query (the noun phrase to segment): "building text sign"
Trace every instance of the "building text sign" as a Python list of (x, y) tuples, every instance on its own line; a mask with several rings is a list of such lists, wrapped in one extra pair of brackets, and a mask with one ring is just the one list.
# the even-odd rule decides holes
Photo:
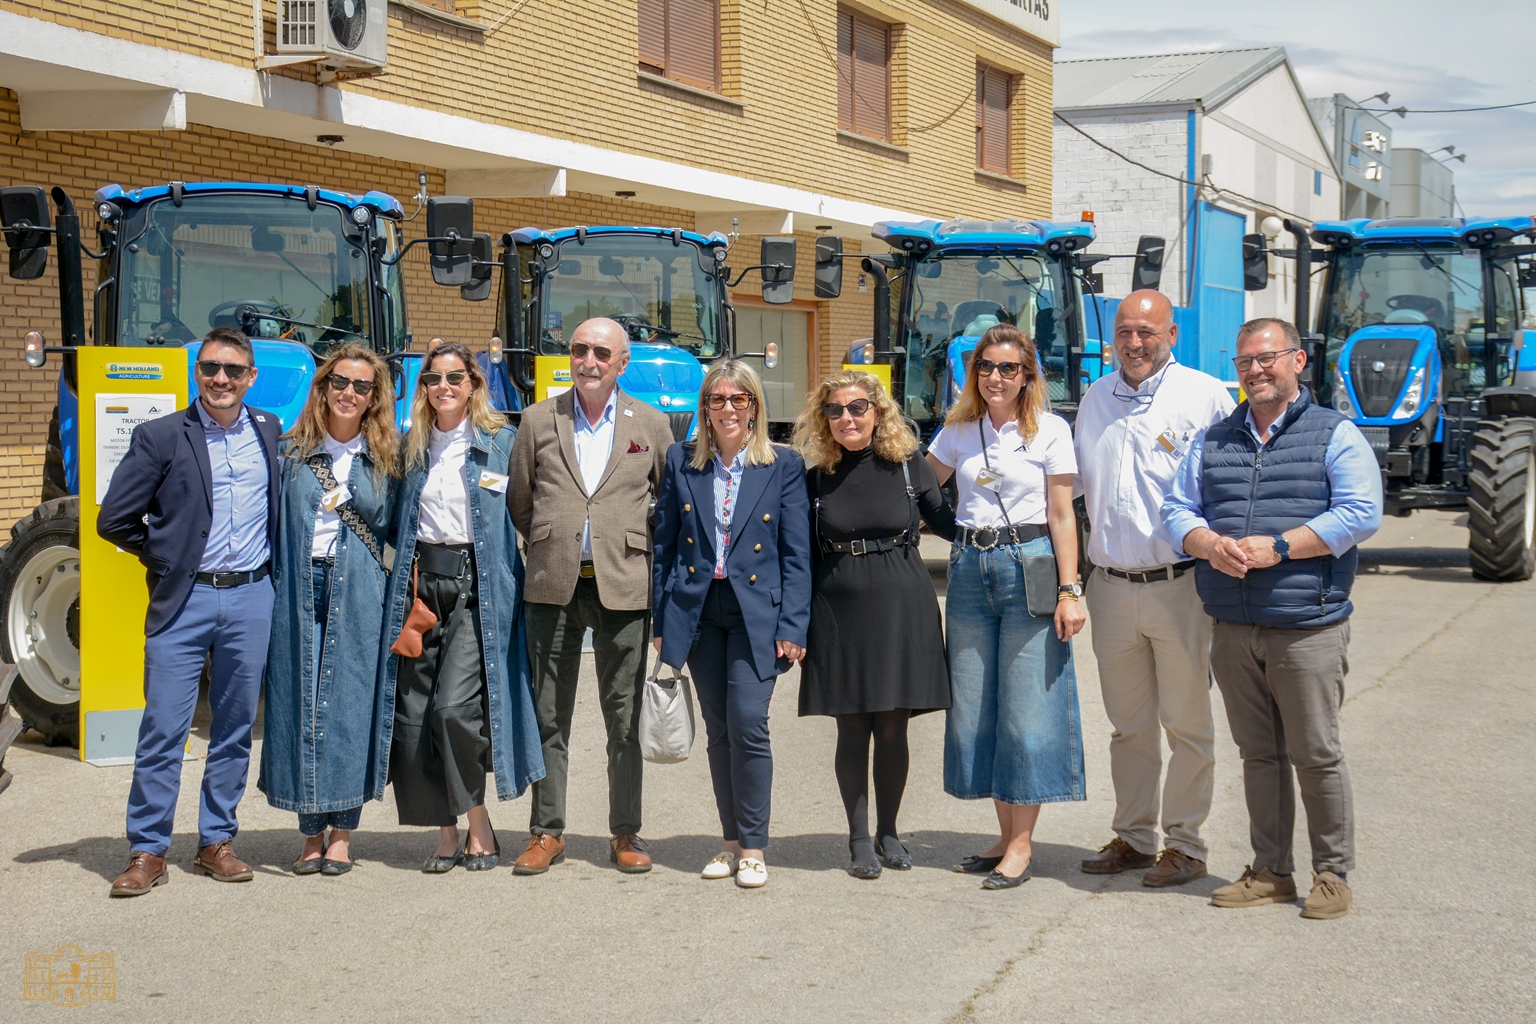
[(1059, 7), (1062, 0), (957, 0), (1022, 30), (1052, 45), (1059, 45)]

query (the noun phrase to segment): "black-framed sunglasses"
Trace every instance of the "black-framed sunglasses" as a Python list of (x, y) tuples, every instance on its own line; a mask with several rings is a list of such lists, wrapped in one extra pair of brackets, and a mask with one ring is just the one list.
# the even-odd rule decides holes
[(573, 359), (578, 360), (584, 359), (589, 353), (593, 354), (598, 362), (605, 363), (610, 362), (614, 354), (611, 348), (604, 346), (593, 346), (586, 343), (572, 343), (570, 347), (570, 354)]
[(325, 380), (330, 390), (338, 393), (346, 391), (350, 387), (358, 397), (367, 398), (374, 389), (375, 385), (374, 381), (367, 379), (353, 379), (338, 373), (330, 373)]
[(1238, 372), (1247, 372), (1256, 364), (1263, 369), (1268, 369), (1273, 366), (1277, 359), (1283, 355), (1300, 351), (1299, 347), (1290, 347), (1285, 349), (1235, 357), (1232, 361)]
[(462, 385), (468, 377), (468, 372), (464, 370), (457, 370), (444, 373), (436, 371), (424, 371), (419, 376), (420, 382), (427, 387), (435, 386), (446, 380), (447, 384), (454, 387)]
[(753, 396), (744, 392), (739, 392), (731, 395), (711, 394), (706, 397), (706, 403), (709, 409), (718, 411), (724, 409), (727, 403), (736, 411), (744, 411), (751, 407), (755, 401)]
[(979, 377), (989, 377), (995, 372), (1006, 380), (1011, 380), (1018, 376), (1023, 370), (1023, 363), (1013, 361), (997, 362), (987, 359), (977, 359), (973, 364), (975, 371)]
[(857, 399), (851, 402), (844, 404), (829, 402), (823, 404), (821, 410), (824, 417), (830, 421), (840, 419), (845, 412), (856, 418), (863, 417), (870, 409), (873, 403), (868, 399)]
[(254, 367), (247, 364), (221, 362), (214, 360), (198, 360), (196, 364), (197, 370), (202, 377), (213, 380), (222, 370), (229, 381), (238, 383), (243, 380)]

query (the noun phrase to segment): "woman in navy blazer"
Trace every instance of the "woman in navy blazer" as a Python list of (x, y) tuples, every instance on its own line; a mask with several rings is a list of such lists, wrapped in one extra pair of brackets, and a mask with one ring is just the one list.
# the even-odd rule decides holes
[(762, 382), (748, 363), (726, 358), (711, 365), (703, 382), (695, 438), (670, 447), (655, 512), (653, 582), (655, 644), (662, 662), (691, 670), (706, 726), (708, 759), (725, 842), (723, 851), (704, 866), (704, 878), (736, 877), (738, 886), (751, 888), (764, 884), (772, 770), (767, 715), (777, 675), (804, 656), (811, 597), (810, 529), (803, 461), (795, 451), (768, 442)]

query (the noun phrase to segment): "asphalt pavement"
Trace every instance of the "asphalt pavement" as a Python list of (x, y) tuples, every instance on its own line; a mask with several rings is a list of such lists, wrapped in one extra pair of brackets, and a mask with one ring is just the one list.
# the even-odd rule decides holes
[[(781, 678), (771, 715), (776, 772), (768, 886), (752, 892), (696, 874), (719, 845), (702, 738), (685, 764), (646, 767), (645, 832), (657, 864), (649, 875), (619, 875), (607, 861), (604, 737), (588, 660), (573, 739), (568, 862), (537, 878), (506, 870), (427, 876), (416, 870), (436, 842), (426, 830), (398, 828), (391, 799), (367, 805), (353, 847), (360, 866), (342, 878), (294, 877), (287, 870), (300, 845), (294, 816), (268, 807), (251, 780), (236, 851), (258, 868), (254, 882), (230, 886), (191, 874), (200, 761), (186, 762), (169, 884), (137, 900), (108, 900), (108, 884), (127, 861), (122, 819), (130, 769), (90, 767), (23, 738), (5, 760), (16, 780), (0, 801), (0, 979), (0, 1020), (395, 1021), (1114, 1021), (1516, 1021), (1536, 1016), (1536, 835), (1532, 748), (1536, 583), (1496, 585), (1473, 579), (1467, 566), (1465, 529), (1447, 512), (1389, 521), (1362, 554), (1342, 729), (1359, 814), (1354, 913), (1337, 921), (1303, 921), (1298, 904), (1229, 911), (1209, 906), (1210, 890), (1238, 877), (1251, 859), (1239, 763), (1216, 692), (1217, 762), (1209, 877), (1178, 890), (1144, 889), (1135, 875), (1084, 876), (1077, 862), (1109, 839), (1113, 800), (1106, 757), (1109, 734), (1087, 634), (1074, 644), (1085, 732), (1089, 800), (1042, 809), (1032, 882), (997, 894), (949, 868), (996, 838), (990, 804), (958, 801), (942, 793), (942, 715), (913, 720), (911, 779), (900, 822), (916, 867), (869, 882), (848, 877), (845, 823), (832, 772), (833, 721), (796, 718), (797, 672)], [(25, 955), (69, 946), (114, 954), (115, 999), (68, 1011), (21, 996)], [(526, 833), (528, 798), (490, 808), (509, 863)], [(1304, 820), (1297, 828), (1298, 883), (1305, 893), (1309, 858)]]

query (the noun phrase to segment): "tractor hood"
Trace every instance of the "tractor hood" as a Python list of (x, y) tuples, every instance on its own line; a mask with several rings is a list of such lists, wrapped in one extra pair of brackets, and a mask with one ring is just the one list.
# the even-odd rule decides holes
[[(285, 341), (254, 338), (252, 342), (258, 375), (245, 397), (246, 404), (273, 413), (279, 417), (284, 431), (291, 429), (304, 406), (316, 368), (313, 356), (307, 346)], [(192, 342), (184, 346), (191, 353), (189, 361), (189, 395), (196, 397), (198, 390), (194, 366), (200, 342)]]

